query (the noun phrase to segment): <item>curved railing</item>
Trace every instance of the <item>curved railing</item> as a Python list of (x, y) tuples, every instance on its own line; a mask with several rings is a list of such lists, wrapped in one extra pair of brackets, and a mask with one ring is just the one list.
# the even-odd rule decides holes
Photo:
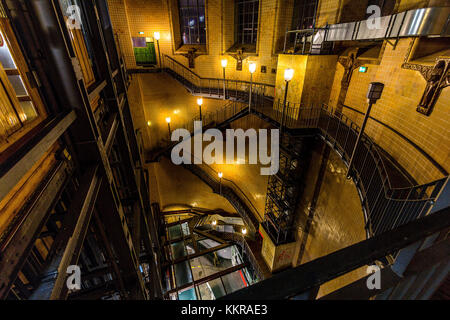
[(261, 219), (262, 215), (261, 215), (252, 201), (242, 189), (233, 181), (225, 178), (219, 179), (218, 172), (208, 165), (204, 163), (200, 165), (182, 165), (196, 175), (213, 189), (213, 191), (227, 198), (244, 220), (249, 227), (252, 233), (256, 232), (259, 224), (257, 217)]
[[(433, 204), (447, 177), (424, 183), (418, 184), (407, 174), (401, 170), (389, 157), (368, 135), (364, 134), (355, 154), (354, 163), (351, 174), (359, 191), (366, 220), (366, 226), (369, 236), (381, 233), (413, 220), (426, 214)], [(263, 93), (260, 99), (252, 97), (252, 105), (250, 109), (243, 103), (238, 106), (231, 104), (239, 102), (234, 101), (227, 104), (223, 111), (218, 111), (216, 115), (207, 116), (208, 121), (204, 121), (204, 125), (220, 126), (223, 122), (237, 119), (246, 115), (250, 112), (278, 127), (283, 121), (285, 130), (289, 130), (293, 134), (300, 129), (319, 129), (319, 136), (338, 152), (344, 162), (348, 165), (360, 128), (355, 122), (345, 115), (334, 110), (325, 105), (308, 108), (287, 102), (285, 107), (281, 101), (267, 103), (268, 99)], [(190, 124), (186, 124), (185, 128), (193, 133), (192, 120)], [(202, 84), (191, 90), (201, 93)], [(187, 69), (193, 79), (199, 77)], [(172, 73), (177, 73), (178, 77), (185, 77), (175, 70), (171, 70)], [(221, 112), (227, 115), (226, 117), (218, 116)], [(216, 87), (216, 92), (220, 91), (220, 87)], [(283, 120), (283, 108), (285, 111)], [(194, 82), (188, 81), (190, 85)]]
[(231, 241), (240, 245), (243, 251), (244, 255), (249, 261), (248, 261), (252, 267), (253, 270), (257, 277), (257, 281), (261, 281), (265, 279), (264, 273), (261, 268), (248, 243), (244, 236), (239, 232), (222, 232), (214, 230), (209, 230), (210, 233), (219, 237), (225, 240)]

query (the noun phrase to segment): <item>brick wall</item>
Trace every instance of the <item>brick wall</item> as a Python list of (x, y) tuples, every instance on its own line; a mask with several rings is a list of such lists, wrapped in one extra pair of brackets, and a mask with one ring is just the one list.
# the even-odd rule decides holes
[[(375, 81), (384, 83), (385, 87), (382, 97), (372, 108), (371, 116), (389, 125), (418, 145), (448, 171), (450, 170), (450, 88), (443, 89), (431, 115), (427, 117), (417, 112), (416, 108), (426, 87), (426, 82), (419, 72), (405, 69), (401, 67), (409, 51), (412, 39), (400, 39), (395, 51), (392, 46), (387, 45), (379, 65), (365, 65), (369, 68), (365, 74), (354, 70), (344, 104), (365, 113), (367, 106), (366, 95), (369, 83)], [(372, 121), (370, 121), (366, 132), (379, 144), (386, 150), (421, 183), (427, 182), (441, 177), (440, 173), (431, 166), (429, 162), (407, 143), (391, 131), (386, 129)], [(343, 70), (341, 65), (337, 64), (335, 77), (330, 99), (330, 105), (336, 106)], [(361, 124), (364, 116), (344, 108), (344, 113)]]
[[(236, 71), (236, 60), (229, 55), (224, 54), (230, 45), (230, 37), (233, 33), (234, 16), (230, 18), (230, 14), (234, 14), (234, 10), (230, 13), (228, 0), (206, 0), (207, 38), (207, 54), (195, 58), (195, 67), (193, 71), (203, 77), (222, 77), (222, 69), (220, 61), (223, 57), (227, 57), (228, 63), (226, 70), (227, 78), (232, 79), (249, 80), (248, 61), (257, 62), (257, 70), (253, 76), (255, 82), (275, 83), (275, 75), (270, 72), (277, 67), (277, 57), (274, 53), (275, 43), (280, 43), (284, 37), (284, 31), (279, 31), (279, 26), (275, 21), (279, 21), (280, 7), (284, 9), (285, 1), (275, 0), (260, 0), (260, 13), (259, 30), (257, 46), (257, 56), (252, 56), (244, 60), (242, 71)], [(154, 31), (159, 31), (161, 35), (160, 46), (162, 54), (166, 54), (187, 66), (188, 62), (187, 58), (179, 54), (174, 54), (176, 47), (172, 38), (179, 35), (179, 26), (173, 23), (173, 15), (177, 14), (176, 8), (171, 16), (170, 1), (156, 0), (108, 0), (114, 29), (119, 33), (120, 42), (125, 55), (128, 68), (135, 68), (136, 64), (134, 60), (131, 39), (138, 36), (153, 37)], [(283, 10), (283, 20), (290, 20), (292, 17), (287, 17)], [(266, 66), (266, 73), (261, 73), (261, 66)], [(144, 31), (144, 36), (138, 33)]]

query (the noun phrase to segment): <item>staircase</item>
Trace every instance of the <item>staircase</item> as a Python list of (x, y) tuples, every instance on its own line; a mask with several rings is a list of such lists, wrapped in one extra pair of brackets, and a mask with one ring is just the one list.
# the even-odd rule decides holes
[[(425, 215), (432, 206), (447, 177), (419, 185), (397, 164), (393, 162), (391, 157), (371, 140), (367, 135), (363, 135), (362, 140), (356, 152), (354, 166), (350, 174), (359, 192), (369, 236), (377, 235)], [(359, 131), (359, 126), (346, 116), (331, 109), (327, 105), (308, 107), (287, 102), (285, 107), (281, 101), (274, 101), (273, 97), (267, 94), (267, 89), (274, 86), (259, 84), (254, 84), (251, 109), (246, 103), (249, 94), (245, 90), (247, 82), (234, 80), (236, 90), (226, 90), (226, 97), (231, 100), (223, 109), (210, 115), (204, 122), (207, 127), (223, 128), (232, 122), (251, 113), (279, 128), (283, 122), (283, 135), (316, 135), (336, 151), (344, 162), (348, 165)], [(163, 65), (166, 71), (188, 88), (193, 94), (215, 96), (219, 97), (223, 91), (220, 85), (220, 79), (205, 79), (201, 78), (188, 69), (180, 67), (179, 63), (166, 56), (165, 60), (171, 63)], [(259, 224), (254, 211), (245, 199), (245, 194), (233, 189), (224, 187), (221, 192), (233, 205), (254, 232)], [(184, 166), (204, 181), (217, 193), (219, 187), (218, 182), (207, 173), (194, 164)], [(157, 157), (168, 153), (175, 144), (168, 141), (165, 147), (155, 153), (149, 160), (154, 161)], [(183, 126), (193, 133), (193, 121)]]

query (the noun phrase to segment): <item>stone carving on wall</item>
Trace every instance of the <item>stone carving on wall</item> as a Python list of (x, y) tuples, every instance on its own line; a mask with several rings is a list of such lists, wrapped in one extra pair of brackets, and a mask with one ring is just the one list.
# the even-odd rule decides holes
[(352, 76), (354, 70), (365, 64), (373, 64), (378, 62), (374, 61), (366, 60), (358, 58), (358, 52), (359, 48), (356, 48), (346, 56), (339, 57), (338, 61), (344, 68), (344, 73), (341, 80), (341, 86), (336, 107), (336, 112), (341, 112), (343, 107)]
[(356, 58), (356, 54), (355, 53), (351, 53), (348, 57), (339, 57), (339, 62), (344, 68), (344, 74), (341, 81), (341, 86), (348, 88), (352, 75), (353, 71), (357, 68), (361, 66), (363, 63), (362, 61)]
[(426, 80), (427, 84), (419, 104), (416, 109), (418, 112), (428, 116), (430, 115), (441, 93), (442, 89), (450, 85), (450, 58), (442, 59), (438, 58), (434, 66), (427, 66), (409, 63), (404, 63), (401, 68), (413, 70), (420, 72), (424, 79)]
[(190, 68), (192, 69), (195, 68), (195, 58), (196, 58), (201, 55), (196, 53), (197, 49), (195, 48), (191, 48), (193, 49), (189, 49), (187, 53), (183, 54), (182, 55), (186, 57), (188, 59), (189, 67)]
[(245, 60), (244, 51), (243, 49), (239, 49), (235, 54), (230, 54), (230, 56), (231, 56), (237, 60), (236, 66), (236, 70), (238, 71), (242, 71), (242, 62), (244, 58)]

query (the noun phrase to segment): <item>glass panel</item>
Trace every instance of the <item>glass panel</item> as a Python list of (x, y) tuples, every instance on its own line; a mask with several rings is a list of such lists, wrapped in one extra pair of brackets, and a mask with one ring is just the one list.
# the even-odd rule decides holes
[(205, 277), (224, 270), (233, 266), (232, 260), (231, 247), (228, 247), (223, 249), (208, 253), (190, 260), (191, 262), (193, 276), (195, 280), (198, 280)]
[(222, 277), (222, 280), (225, 287), (226, 293), (229, 294), (233, 292), (248, 286), (247, 281), (242, 270), (238, 270), (238, 271), (233, 272)]
[(28, 94), (23, 83), (20, 75), (10, 75), (12, 76), (8, 76), (8, 78), (15, 91), (17, 96), (24, 96), (28, 95)]
[(187, 222), (183, 223), (182, 223), (181, 227), (182, 226), (183, 235), (184, 234), (186, 236), (190, 235), (189, 227)]
[(179, 5), (180, 27), (183, 44), (205, 44), (206, 42), (205, 10), (204, 1), (197, 0), (191, 1), (187, 1), (179, 0)]
[(232, 260), (232, 264), (235, 265), (243, 264), (241, 255), (238, 249), (238, 247), (234, 246), (232, 247), (231, 248)]
[(178, 292), (179, 300), (197, 300), (197, 296), (194, 287), (192, 287), (187, 289), (181, 290)]
[(186, 245), (186, 249), (188, 254), (193, 254), (195, 253), (195, 249), (193, 245), (193, 240), (191, 237), (190, 239), (186, 239), (185, 243)]
[(182, 237), (181, 228), (179, 224), (169, 227), (168, 228), (169, 235), (169, 239), (173, 240), (174, 239), (180, 238)]
[(198, 286), (198, 290), (200, 294), (202, 300), (214, 300), (223, 296), (227, 294), (226, 293), (221, 280), (219, 279), (215, 279), (208, 282), (202, 284)]
[(188, 261), (184, 261), (182, 262), (174, 265), (175, 267), (175, 274), (177, 287), (179, 287), (188, 283), (192, 282), (192, 275)]
[(7, 68), (17, 69), (17, 68), (14, 62), (9, 49), (5, 40), (5, 38), (1, 32), (0, 34), (0, 38), (1, 36), (0, 43), (0, 61), (4, 68), (9, 69)]
[(215, 247), (220, 245), (220, 243), (214, 240), (210, 239), (208, 239), (198, 240), (197, 244), (199, 251), (200, 251), (211, 248)]
[(243, 273), (244, 273), (245, 277), (248, 281), (249, 285), (251, 285), (257, 282), (257, 278), (253, 271), (251, 269), (246, 268), (242, 269)]
[(172, 255), (175, 260), (185, 256), (187, 253), (183, 241), (179, 241), (171, 244)]

